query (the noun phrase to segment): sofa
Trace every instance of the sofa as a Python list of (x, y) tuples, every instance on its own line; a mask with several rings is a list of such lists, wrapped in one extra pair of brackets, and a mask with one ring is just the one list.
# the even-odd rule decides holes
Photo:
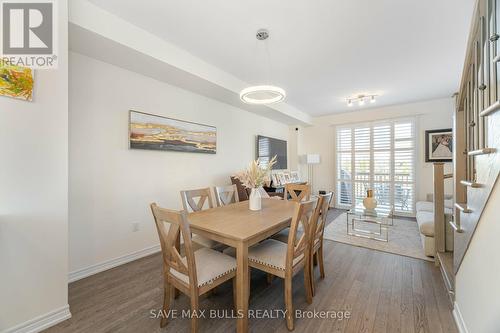
[[(427, 201), (420, 201), (416, 203), (416, 218), (425, 255), (433, 258), (435, 251), (434, 228), (434, 206), (432, 194), (427, 194)], [(446, 239), (446, 251), (453, 251), (453, 231), (448, 222), (450, 221), (453, 214), (453, 201), (451, 196), (445, 196), (445, 207)]]

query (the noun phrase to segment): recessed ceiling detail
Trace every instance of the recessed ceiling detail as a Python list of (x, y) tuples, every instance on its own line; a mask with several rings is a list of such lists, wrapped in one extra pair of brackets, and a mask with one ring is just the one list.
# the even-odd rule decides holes
[[(271, 84), (286, 89), (286, 104), (314, 116), (350, 111), (345, 98), (357, 91), (367, 91), (373, 87), (390, 93), (377, 100), (377, 107), (448, 97), (458, 89), (475, 0), (405, 1), (396, 0), (302, 1), (277, 1), (255, 0), (251, 1), (143, 0), (88, 0), (94, 4), (178, 47), (245, 82), (252, 84)], [(265, 82), (263, 73), (265, 58), (256, 46), (263, 42), (256, 39), (255, 32), (258, 27), (266, 27), (271, 32), (269, 48), (272, 82)], [(238, 92), (246, 85), (238, 87)]]

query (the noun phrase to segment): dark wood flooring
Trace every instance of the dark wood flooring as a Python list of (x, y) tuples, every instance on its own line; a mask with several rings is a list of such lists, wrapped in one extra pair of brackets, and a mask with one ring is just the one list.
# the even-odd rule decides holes
[[(295, 332), (457, 332), (452, 316), (450, 306), (439, 269), (429, 262), (329, 241), (325, 241), (324, 249), (326, 278), (320, 281), (317, 267), (315, 273), (317, 293), (312, 304), (306, 304), (302, 273), (298, 275), (293, 280), (293, 295), (294, 309), (317, 311), (350, 311), (350, 318), (341, 320), (329, 319), (295, 319)], [(159, 319), (151, 319), (151, 310), (158, 311), (162, 303), (162, 261), (159, 253), (69, 284), (69, 301), (72, 318), (46, 331), (47, 332), (189, 332), (190, 320), (179, 318), (173, 320), (162, 330), (159, 326)], [(266, 282), (266, 275), (253, 269), (251, 279), (250, 310), (284, 309), (283, 292), (283, 281), (275, 278), (270, 286)], [(200, 299), (200, 308), (233, 311), (232, 283), (226, 283), (218, 288), (216, 293)], [(270, 319), (249, 319), (250, 332), (288, 332), (283, 318)], [(201, 319), (199, 332), (235, 332), (235, 319)], [(174, 309), (180, 311), (189, 309), (189, 299), (182, 294), (174, 303)], [(342, 212), (333, 211), (331, 220)]]

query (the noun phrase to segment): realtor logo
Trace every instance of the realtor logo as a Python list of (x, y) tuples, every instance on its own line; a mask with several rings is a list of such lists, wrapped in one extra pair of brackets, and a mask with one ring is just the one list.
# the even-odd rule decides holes
[(57, 57), (54, 52), (55, 38), (54, 10), (55, 4), (53, 0), (24, 2), (12, 0), (1, 0), (2, 18), (2, 60), (13, 65), (37, 68), (55, 68)]

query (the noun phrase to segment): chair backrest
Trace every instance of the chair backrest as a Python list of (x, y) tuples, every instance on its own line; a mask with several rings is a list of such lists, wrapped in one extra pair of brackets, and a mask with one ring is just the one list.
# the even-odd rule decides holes
[(298, 238), (297, 233), (299, 229), (299, 225), (302, 224), (302, 228), (306, 231), (309, 230), (309, 224), (313, 216), (314, 210), (314, 201), (297, 202), (294, 214), (292, 220), (288, 237), (288, 244), (286, 262), (286, 269), (292, 268), (294, 260), (302, 255), (307, 256), (309, 247), (309, 232), (302, 232)]
[[(191, 240), (191, 234), (186, 212), (166, 209), (157, 206), (155, 202), (150, 205), (152, 211), (160, 240), (164, 265), (164, 273), (171, 275), (170, 268), (189, 277), (190, 286), (197, 286), (196, 264)], [(181, 235), (184, 241), (184, 249), (186, 257), (186, 263), (183, 262), (178, 247), (180, 247), (179, 241)]]
[[(310, 185), (306, 184), (286, 184), (285, 187), (285, 200), (290, 200), (298, 202), (310, 200), (311, 190), (311, 189)], [(287, 198), (290, 196), (290, 199)]]
[(310, 235), (311, 247), (315, 244), (316, 240), (321, 240), (323, 237), (324, 230), (328, 213), (328, 210), (333, 197), (333, 192), (330, 192), (324, 195), (320, 195), (315, 208), (309, 231)]
[(247, 191), (246, 187), (243, 185), (239, 179), (233, 176), (230, 177), (232, 184), (236, 185), (239, 199), (240, 201), (244, 201), (249, 200), (249, 191)]
[(225, 206), (234, 203), (239, 202), (239, 198), (237, 188), (235, 184), (231, 185), (225, 186), (218, 186), (214, 187), (214, 189), (216, 200), (218, 206)]
[[(185, 211), (189, 212), (190, 210), (194, 212), (203, 210), (206, 202), (208, 203), (208, 208), (213, 208), (214, 206), (211, 192), (209, 188), (200, 189), (181, 191), (181, 197), (183, 206)], [(197, 199), (198, 197), (198, 201), (194, 201)]]

